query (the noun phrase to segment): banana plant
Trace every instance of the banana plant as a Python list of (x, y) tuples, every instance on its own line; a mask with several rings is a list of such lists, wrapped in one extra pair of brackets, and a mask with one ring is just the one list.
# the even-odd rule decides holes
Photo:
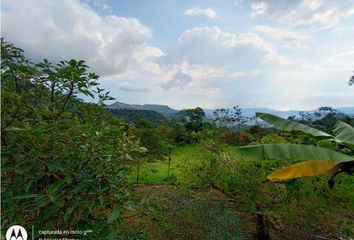
[[(237, 147), (233, 149), (236, 155), (245, 160), (276, 160), (294, 163), (290, 165), (275, 171), (266, 177), (272, 182), (277, 182), (297, 178), (327, 174), (333, 174), (333, 177), (341, 172), (345, 172), (352, 173), (354, 169), (354, 157), (343, 153), (320, 147), (298, 144), (279, 143), (275, 144), (252, 145), (243, 147)], [(325, 140), (334, 141), (347, 147), (354, 150), (354, 128), (351, 126), (341, 121), (337, 122), (333, 131), (333, 135), (305, 125), (300, 123), (284, 119), (274, 115), (265, 113), (256, 113), (256, 117), (260, 118), (268, 123), (273, 127), (283, 131), (299, 131), (313, 136), (321, 140)]]

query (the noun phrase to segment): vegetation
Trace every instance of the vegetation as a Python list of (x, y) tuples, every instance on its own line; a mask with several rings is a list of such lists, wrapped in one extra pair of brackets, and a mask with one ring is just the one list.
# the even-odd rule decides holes
[[(25, 58), (21, 50), (6, 42), (1, 42), (1, 58), (2, 90), (1, 98), (2, 118), (1, 134), (2, 150), (2, 229), (7, 229), (10, 225), (19, 224), (26, 226), (35, 225), (37, 229), (90, 229), (92, 238), (110, 237), (115, 239), (125, 234), (119, 230), (122, 219), (121, 214), (134, 198), (130, 193), (127, 180), (130, 166), (124, 163), (130, 154), (141, 151), (138, 141), (125, 136), (123, 125), (119, 120), (106, 112), (102, 104), (106, 100), (111, 99), (108, 94), (98, 87), (97, 75), (87, 72), (88, 68), (83, 61), (69, 60), (53, 65), (46, 60), (35, 65)], [(77, 93), (99, 98), (99, 104), (87, 104), (76, 98)], [(38, 237), (37, 231), (34, 237)]]
[(147, 120), (155, 124), (159, 124), (167, 121), (166, 117), (159, 113), (151, 110), (145, 110), (125, 109), (109, 109), (109, 111), (113, 113), (114, 116), (120, 117), (129, 123), (133, 123), (143, 119)]
[[(270, 149), (263, 146), (263, 153), (259, 156), (263, 159), (266, 155), (268, 159), (276, 153), (282, 152), (282, 156), (276, 156), (281, 159), (289, 158), (295, 160), (298, 156), (307, 161), (300, 163), (294, 164), (286, 168), (277, 171), (269, 175), (268, 178), (272, 181), (286, 180), (288, 179), (309, 176), (315, 176), (327, 173), (336, 175), (341, 171), (343, 171), (351, 174), (354, 170), (354, 161), (353, 157), (327, 149), (312, 146), (309, 152), (309, 146), (288, 146), (288, 152), (284, 144), (272, 145), (279, 149)], [(287, 131), (300, 131), (322, 139), (328, 139), (341, 144), (345, 147), (349, 147), (348, 151), (350, 152), (354, 150), (354, 128), (344, 122), (338, 121), (337, 122), (333, 131), (335, 136), (329, 134), (302, 124), (283, 119), (273, 115), (261, 113), (257, 113), (256, 116), (261, 118), (279, 129)]]
[(225, 108), (220, 108), (216, 109), (213, 113), (214, 117), (214, 123), (216, 123), (219, 128), (236, 126), (239, 131), (241, 127), (241, 126), (248, 122), (250, 119), (247, 117), (243, 115), (243, 112), (241, 108), (237, 105), (235, 107), (234, 105), (233, 110), (232, 110)]
[[(31, 235), (31, 225), (35, 226), (35, 238), (42, 237), (38, 230), (91, 230), (86, 239), (294, 239), (294, 235), (304, 239), (350, 239), (354, 232), (354, 179), (353, 172), (354, 118), (323, 106), (313, 115), (302, 114), (300, 118), (294, 117), (287, 120), (270, 114), (258, 113), (257, 117), (267, 122), (271, 127), (263, 125), (246, 126), (250, 122), (237, 105), (234, 109), (216, 109), (213, 120), (207, 120), (202, 108), (187, 109), (179, 112), (172, 120), (152, 111), (107, 109), (103, 102), (112, 99), (109, 94), (99, 87), (97, 74), (91, 73), (83, 61), (71, 60), (53, 64), (46, 60), (36, 64), (25, 58), (23, 51), (8, 43), (1, 41), (2, 124), (1, 129), (2, 153), (2, 230), (15, 224), (24, 225)], [(77, 98), (84, 95), (93, 98), (98, 103), (87, 103)], [(72, 233), (64, 237), (79, 237)]]

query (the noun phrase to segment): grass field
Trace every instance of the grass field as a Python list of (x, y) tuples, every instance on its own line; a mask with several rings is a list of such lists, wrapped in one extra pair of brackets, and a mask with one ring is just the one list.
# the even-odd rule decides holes
[[(161, 184), (168, 183), (168, 159), (164, 160), (158, 160), (154, 162), (148, 162), (144, 163), (141, 169), (140, 176), (140, 183), (147, 184)], [(178, 178), (183, 170), (182, 166), (187, 162), (197, 158), (200, 156), (202, 149), (200, 145), (196, 144), (191, 144), (193, 145), (188, 145), (180, 146), (174, 149), (171, 155), (171, 174), (172, 178)], [(131, 180), (134, 181), (136, 180), (136, 172), (133, 172), (131, 176)]]
[[(161, 222), (147, 219), (150, 239), (165, 239), (173, 235), (178, 236), (182, 239), (199, 239), (204, 233), (191, 230), (196, 228), (205, 215), (194, 213), (190, 218), (191, 209), (186, 206), (192, 205), (202, 213), (214, 212), (210, 208), (209, 199), (203, 195), (196, 197), (195, 192), (212, 193), (212, 203), (216, 198), (219, 205), (215, 207), (226, 206), (226, 209), (232, 208), (233, 214), (241, 214), (243, 218), (247, 217), (249, 225), (244, 222), (240, 223), (245, 232), (251, 233), (246, 239), (253, 239), (256, 230), (257, 218), (254, 211), (249, 211), (249, 208), (256, 199), (250, 198), (250, 193), (260, 194), (257, 201), (264, 203), (263, 210), (267, 216), (267, 221), (270, 226), (270, 233), (273, 239), (292, 239), (293, 234), (303, 239), (317, 239), (316, 235), (328, 239), (352, 239), (354, 229), (353, 220), (353, 194), (352, 189), (354, 176), (343, 175), (338, 177), (338, 182), (333, 190), (329, 190), (327, 184), (328, 176), (312, 178), (305, 178), (279, 184), (270, 184), (263, 191), (252, 187), (254, 183), (250, 180), (257, 178), (246, 165), (238, 171), (244, 173), (246, 178), (227, 180), (235, 183), (242, 181), (242, 185), (237, 185), (234, 197), (233, 204), (222, 205), (226, 197), (224, 193), (212, 188), (209, 184), (203, 188), (184, 188), (183, 182), (186, 177), (190, 183), (198, 173), (192, 170), (195, 162), (205, 157), (202, 146), (198, 144), (176, 146), (171, 155), (171, 177), (168, 179), (168, 160), (149, 162), (144, 163), (141, 169), (139, 192), (144, 195), (157, 197), (160, 202), (162, 198), (168, 210), (160, 212)], [(207, 225), (220, 220), (221, 225), (228, 221), (232, 216), (226, 211), (224, 215), (220, 213), (214, 220), (210, 220)], [(208, 232), (207, 236), (203, 236), (204, 239), (213, 239), (214, 230), (209, 228), (204, 231)], [(136, 182), (136, 171), (131, 174), (131, 181)], [(228, 230), (217, 234), (228, 234)], [(344, 235), (350, 238), (339, 238)], [(245, 239), (240, 236), (234, 239)], [(204, 207), (203, 202), (209, 202)], [(204, 199), (199, 203), (197, 199)], [(178, 219), (172, 217), (178, 215)], [(230, 152), (234, 155), (232, 149)], [(275, 192), (270, 191), (272, 188)], [(227, 239), (223, 237), (219, 239)]]

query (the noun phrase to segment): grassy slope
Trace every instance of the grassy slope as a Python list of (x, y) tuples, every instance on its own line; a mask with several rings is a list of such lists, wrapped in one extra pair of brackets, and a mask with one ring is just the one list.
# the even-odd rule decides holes
[[(167, 183), (168, 169), (168, 160), (158, 160), (155, 162), (149, 163), (145, 163), (142, 167), (140, 175), (140, 183), (149, 184), (160, 184)], [(184, 162), (189, 161), (194, 158), (197, 158), (201, 150), (201, 146), (196, 144), (191, 145), (186, 145), (178, 147), (172, 152), (171, 159), (171, 175), (176, 177), (180, 176), (182, 170), (181, 166)], [(130, 179), (135, 180), (136, 176), (135, 171)]]
[[(349, 220), (353, 217), (353, 202), (351, 188), (353, 185), (353, 177), (348, 177), (342, 176), (340, 179), (346, 180), (341, 184), (337, 184), (335, 188), (329, 192), (324, 192), (325, 197), (321, 196), (305, 197), (310, 193), (314, 194), (317, 184), (326, 185), (326, 179), (323, 179), (318, 182), (311, 178), (298, 180), (308, 182), (307, 186), (311, 189), (305, 193), (299, 189), (294, 191), (301, 199), (294, 199), (289, 202), (285, 202), (269, 208), (267, 211), (271, 219), (280, 224), (284, 229), (280, 231), (276, 229), (275, 237), (273, 234), (274, 239), (287, 239), (292, 236), (292, 232), (299, 236), (303, 234), (313, 236), (312, 234), (330, 236), (336, 239), (331, 233), (343, 234), (349, 237), (354, 231), (353, 226), (353, 221)], [(179, 179), (182, 174), (182, 166), (189, 165), (187, 163), (199, 158), (202, 151), (201, 145), (196, 144), (192, 145), (186, 145), (178, 147), (174, 150), (171, 156), (171, 175)], [(164, 184), (170, 183), (167, 178), (168, 168), (168, 160), (164, 161), (157, 161), (153, 163), (145, 163), (142, 168), (140, 182), (153, 185)], [(134, 181), (136, 176), (133, 172), (132, 179)], [(311, 237), (304, 237), (304, 239), (311, 239)], [(321, 219), (320, 223), (317, 219)]]

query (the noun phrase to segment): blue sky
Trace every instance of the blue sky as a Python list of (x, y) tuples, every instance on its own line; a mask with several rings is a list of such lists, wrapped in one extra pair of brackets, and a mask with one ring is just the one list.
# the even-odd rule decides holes
[(167, 0), (61, 0), (56, 1), (34, 0), (3, 0), (1, 11), (1, 35), (8, 41), (25, 50), (27, 56), (35, 61), (47, 58), (54, 62), (64, 59), (76, 58), (85, 60), (94, 72), (99, 73), (101, 84), (120, 102), (145, 104), (146, 103), (165, 104), (178, 109), (200, 106), (206, 108), (239, 106), (244, 107), (266, 107), (284, 110), (295, 109), (313, 109), (324, 105), (333, 107), (354, 106), (354, 88), (346, 85), (354, 69), (354, 1), (350, 0), (331, 1), (327, 0), (233, 0), (227, 1), (205, 0)]

